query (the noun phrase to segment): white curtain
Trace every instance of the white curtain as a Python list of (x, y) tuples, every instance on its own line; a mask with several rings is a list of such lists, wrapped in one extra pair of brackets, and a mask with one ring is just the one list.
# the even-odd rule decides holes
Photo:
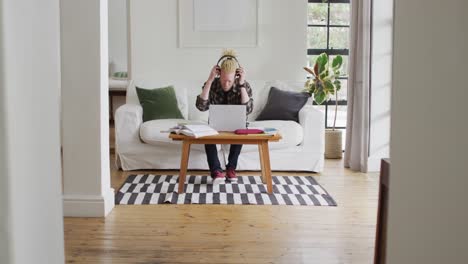
[(349, 68), (348, 97), (346, 144), (344, 162), (344, 166), (356, 171), (367, 172), (367, 165), (369, 153), (369, 135), (370, 87), (370, 66), (371, 44), (371, 28), (372, 0), (351, 0), (351, 7), (350, 45)]

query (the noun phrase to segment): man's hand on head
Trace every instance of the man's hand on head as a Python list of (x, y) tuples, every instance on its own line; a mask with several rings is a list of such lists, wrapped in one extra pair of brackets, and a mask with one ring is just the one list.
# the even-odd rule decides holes
[(209, 82), (213, 82), (216, 77), (219, 76), (220, 72), (220, 67), (217, 65), (216, 65), (211, 69), (210, 74), (208, 80)]
[(245, 83), (245, 74), (246, 76), (245, 70), (241, 67), (237, 69), (236, 72), (239, 76), (239, 84), (241, 84), (241, 85)]

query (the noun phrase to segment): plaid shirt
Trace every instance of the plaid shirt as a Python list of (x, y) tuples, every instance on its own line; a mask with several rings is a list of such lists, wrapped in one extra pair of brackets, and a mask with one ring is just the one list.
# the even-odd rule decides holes
[[(196, 101), (196, 107), (201, 111), (205, 111), (209, 109), (209, 104), (217, 104), (240, 105), (246, 105), (246, 111), (247, 115), (251, 113), (253, 109), (253, 105), (252, 90), (249, 83), (245, 80), (244, 85), (239, 85), (237, 78), (233, 86), (229, 91), (225, 92), (223, 91), (219, 77), (215, 79), (212, 83), (209, 94), (209, 100), (203, 100), (198, 94)], [(243, 104), (241, 101), (241, 86), (244, 86), (250, 99), (247, 103)], [(202, 88), (204, 87), (205, 83)]]

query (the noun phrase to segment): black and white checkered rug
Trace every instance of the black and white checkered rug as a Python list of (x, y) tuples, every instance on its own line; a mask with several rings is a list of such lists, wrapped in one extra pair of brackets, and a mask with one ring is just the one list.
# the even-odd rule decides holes
[(238, 183), (232, 183), (227, 182), (217, 185), (212, 185), (211, 177), (207, 176), (187, 175), (186, 180), (185, 191), (182, 195), (177, 193), (178, 185), (178, 175), (161, 175), (141, 174), (139, 175), (130, 175), (120, 189), (116, 194), (115, 199), (115, 204), (162, 204), (166, 203), (179, 204), (234, 204), (275, 205), (294, 205), (335, 206), (337, 205), (333, 198), (319, 185), (313, 177), (309, 176), (273, 176), (273, 194), (267, 194), (266, 185), (262, 183), (260, 176), (238, 176)]

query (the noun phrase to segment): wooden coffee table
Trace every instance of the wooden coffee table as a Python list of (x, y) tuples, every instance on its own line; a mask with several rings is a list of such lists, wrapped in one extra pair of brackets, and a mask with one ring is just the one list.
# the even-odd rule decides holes
[(268, 143), (281, 140), (282, 138), (280, 134), (274, 135), (257, 134), (239, 135), (228, 132), (220, 132), (218, 135), (196, 138), (180, 134), (181, 135), (173, 134), (169, 134), (169, 137), (173, 140), (183, 141), (181, 163), (179, 177), (179, 184), (178, 193), (183, 193), (188, 165), (191, 144), (251, 144), (258, 145), (261, 165), (262, 177), (263, 182), (267, 184), (267, 190), (270, 194), (273, 192), (271, 170)]

